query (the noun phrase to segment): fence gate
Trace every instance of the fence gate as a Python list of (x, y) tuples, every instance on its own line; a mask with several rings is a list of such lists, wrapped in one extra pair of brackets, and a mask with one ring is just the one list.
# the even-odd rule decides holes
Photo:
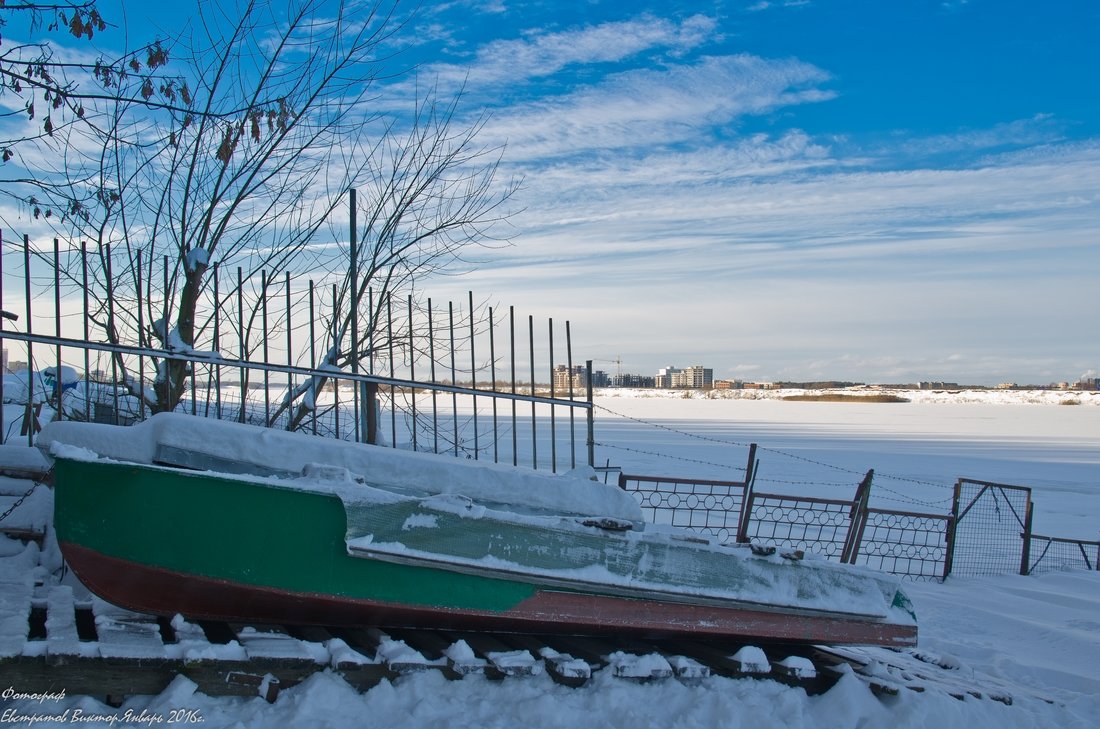
[(951, 573), (968, 576), (1006, 574), (1016, 572), (1026, 574), (1028, 570), (1032, 512), (1031, 488), (965, 479), (959, 479), (955, 486), (952, 512), (955, 528)]

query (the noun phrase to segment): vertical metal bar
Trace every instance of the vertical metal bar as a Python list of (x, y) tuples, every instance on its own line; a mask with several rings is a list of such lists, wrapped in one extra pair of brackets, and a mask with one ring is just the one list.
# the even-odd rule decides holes
[[(476, 390), (476, 363), (475, 348), (474, 301), (472, 291), (468, 291), (469, 319), (469, 331), (471, 370), (471, 389)], [(480, 454), (478, 416), (477, 405), (477, 395), (472, 395), (474, 443), (474, 459), (478, 460)]]
[[(415, 362), (416, 356), (413, 317), (413, 297), (410, 293), (407, 298), (407, 318), (409, 363), (410, 379), (415, 383)], [(413, 452), (418, 452), (416, 390), (414, 386), (410, 393), (410, 405), (412, 448)]]
[[(105, 252), (105, 270), (107, 282), (106, 290), (108, 303), (108, 322), (109, 340), (113, 341), (117, 339), (115, 335), (114, 312), (113, 277), (111, 248), (109, 244), (103, 248)], [(111, 359), (111, 386), (113, 411), (115, 415), (115, 423), (118, 424), (119, 408), (119, 400), (117, 384), (118, 380), (118, 358), (112, 354)]]
[(239, 422), (246, 423), (247, 383), (246, 368), (242, 365), (247, 361), (246, 348), (246, 338), (243, 303), (243, 268), (237, 267), (237, 307), (239, 342), (239, 357), (242, 364), (239, 372), (240, 388), (240, 403)]
[(959, 528), (960, 518), (960, 507), (962, 488), (962, 479), (958, 479), (955, 484), (953, 492), (951, 517), (947, 539), (947, 547), (945, 557), (945, 564), (943, 576), (945, 580), (950, 575), (953, 568), (954, 553), (957, 542), (957, 532)]
[[(431, 383), (436, 383), (436, 363), (434, 337), (434, 316), (432, 302), (430, 296), (427, 301), (430, 370)], [(439, 440), (437, 398), (438, 390), (433, 387), (432, 392), (432, 421), (433, 445), (433, 453), (439, 453)]]
[[(353, 375), (359, 372), (359, 321), (358, 316), (359, 300), (357, 218), (357, 191), (353, 188), (348, 190), (349, 200), (349, 266), (348, 289), (351, 329), (351, 371)], [(353, 418), (355, 430), (354, 440), (359, 443), (362, 438), (360, 423), (360, 399), (357, 384), (353, 389)], [(336, 321), (336, 307), (334, 301), (333, 317)], [(369, 336), (373, 342), (373, 325)]]
[[(855, 512), (850, 529), (852, 535), (847, 543), (847, 564), (856, 564), (862, 543), (868, 516), (868, 511), (871, 487), (873, 482), (874, 472), (872, 468), (867, 473), (860, 487), (860, 491), (855, 508)], [(841, 561), (845, 561), (844, 556)]]
[[(550, 374), (550, 397), (552, 401), (555, 397), (555, 380), (554, 347), (553, 319), (551, 317), (548, 321), (548, 347)], [(556, 473), (556, 460), (557, 456), (556, 439), (556, 410), (555, 405), (551, 402), (550, 409), (550, 433), (551, 455), (551, 468), (552, 472)]]
[[(334, 416), (334, 434), (336, 439), (340, 440), (340, 416), (339, 412), (340, 402), (339, 392), (340, 384), (339, 380), (334, 376), (333, 380), (334, 404), (333, 410)], [(332, 306), (333, 318), (332, 322), (333, 330), (333, 351), (335, 352), (339, 344), (337, 327), (338, 327), (337, 319), (338, 305), (337, 286), (334, 282), (332, 285)]]
[(214, 312), (213, 349), (217, 357), (217, 362), (214, 366), (215, 394), (215, 417), (220, 420), (222, 416), (222, 404), (221, 391), (222, 387), (221, 366), (221, 347), (220, 343), (221, 329), (221, 316), (220, 285), (219, 281), (220, 275), (219, 263), (215, 263), (213, 267), (213, 290)]
[[(270, 364), (268, 338), (269, 334), (268, 319), (268, 302), (267, 289), (269, 283), (266, 270), (261, 268), (261, 296), (262, 360), (265, 366)], [(263, 371), (264, 407), (264, 425), (270, 425), (270, 371), (265, 367)]]
[[(191, 415), (197, 415), (197, 398), (196, 377), (197, 363), (193, 358), (189, 361), (190, 379), (191, 407)], [(192, 342), (193, 346), (196, 342)]]
[[(144, 348), (147, 343), (145, 334), (144, 317), (144, 306), (149, 300), (142, 301), (142, 288), (141, 284), (144, 277), (144, 272), (142, 252), (140, 248), (136, 253), (136, 304), (138, 323), (138, 346)], [(138, 355), (138, 405), (140, 413), (140, 419), (145, 420), (145, 359), (144, 355)]]
[[(497, 391), (497, 379), (495, 345), (495, 316), (493, 308), (488, 307), (489, 321), (490, 370), (491, 380), (491, 388), (494, 393)], [(492, 401), (493, 441), (493, 457), (494, 463), (499, 463), (499, 443), (498, 420), (498, 398), (493, 396)]]
[[(517, 392), (515, 324), (514, 306), (509, 306), (510, 348), (511, 352), (510, 361), (511, 392), (514, 396)], [(511, 398), (511, 424), (512, 440), (513, 466), (518, 466), (518, 458), (517, 403), (516, 398)]]
[[(61, 339), (61, 305), (60, 282), (60, 246), (59, 239), (54, 238), (54, 257), (53, 261), (54, 273), (55, 333), (57, 340)], [(56, 412), (56, 420), (63, 420), (62, 394), (62, 362), (61, 347), (59, 343), (56, 347), (56, 366), (55, 383), (57, 403)]]
[[(312, 370), (316, 370), (317, 366), (316, 354), (315, 297), (314, 281), (309, 278), (308, 285), (309, 342), (310, 366)], [(313, 435), (317, 434), (317, 416), (320, 394), (316, 386), (316, 376), (311, 374), (310, 378), (312, 405), (313, 405), (311, 431)]]
[[(90, 341), (89, 300), (89, 290), (87, 258), (87, 242), (81, 242), (81, 251), (83, 317), (82, 328), (84, 342)], [(90, 358), (90, 350), (84, 349), (84, 377), (85, 399), (85, 421), (91, 421), (91, 384), (89, 380)]]
[[(453, 302), (448, 301), (450, 361), (451, 381), (452, 386), (457, 386), (456, 363), (455, 340), (454, 311)], [(457, 408), (457, 394), (453, 389), (451, 393), (452, 404), (453, 446), (454, 455), (458, 457), (459, 445), (458, 423)]]
[(756, 458), (757, 444), (751, 443), (749, 448), (744, 485), (741, 503), (741, 511), (739, 516), (736, 542), (741, 543), (748, 543), (750, 539), (748, 532), (749, 524), (751, 517), (751, 507), (753, 496), (753, 485), (757, 467)]
[[(571, 470), (576, 468), (576, 451), (575, 406), (573, 402), (575, 396), (574, 387), (573, 366), (570, 323), (567, 319), (565, 326), (567, 355), (568, 381), (568, 396), (571, 404), (568, 409), (569, 421), (570, 465)], [(587, 374), (588, 385), (591, 386), (592, 378), (590, 370)]]
[(594, 467), (595, 457), (594, 420), (594, 401), (592, 379), (592, 360), (586, 360), (586, 401), (588, 405), (586, 412), (587, 436), (586, 434), (587, 457), (588, 467)]
[(387, 342), (389, 365), (389, 375), (391, 382), (389, 387), (391, 418), (391, 447), (397, 447), (396, 426), (397, 409), (396, 404), (396, 387), (392, 382), (395, 378), (395, 360), (394, 341), (392, 321), (392, 293), (387, 291), (386, 298), (387, 326)]
[[(529, 315), (529, 340), (530, 388), (532, 398), (536, 397), (536, 382), (534, 343), (534, 332), (533, 315)], [(534, 400), (531, 400), (532, 447), (532, 461), (533, 469), (538, 470), (537, 437), (537, 416), (536, 404)]]
[(1020, 565), (1020, 575), (1028, 575), (1030, 571), (1030, 551), (1032, 531), (1033, 505), (1029, 496), (1026, 506), (1026, 513), (1025, 517), (1024, 530), (1021, 536), (1022, 540), (1021, 558)]
[(292, 323), (291, 280), (289, 269), (285, 274), (285, 284), (286, 344), (287, 349), (286, 360), (288, 369), (287, 374), (287, 429), (291, 430), (293, 426), (293, 412), (291, 408), (291, 399), (294, 389), (294, 378), (290, 371), (293, 364)]
[[(162, 256), (162, 283), (164, 295), (163, 302), (164, 311), (163, 315), (166, 335), (168, 330), (168, 323), (170, 319), (170, 308), (171, 298), (169, 288), (169, 274), (168, 255)], [(149, 265), (153, 265), (151, 260)]]
[[(36, 370), (32, 350), (32, 343), (29, 339), (26, 344), (28, 363), (28, 394), (22, 429), (26, 432), (28, 446), (33, 445), (35, 425), (36, 421), (33, 403), (36, 383), (34, 374)], [(29, 235), (24, 234), (24, 291), (25, 297), (26, 331), (28, 335), (32, 334), (32, 306)]]

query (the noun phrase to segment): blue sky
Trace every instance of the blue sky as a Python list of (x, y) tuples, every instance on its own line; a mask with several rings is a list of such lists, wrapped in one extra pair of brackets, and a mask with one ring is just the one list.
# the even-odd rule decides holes
[(1043, 382), (1071, 379), (1100, 368), (1100, 170), (1099, 5), (1085, 2), (792, 2), (528, 3), (507, 1), (452, 5), (438, 14), (439, 38), (423, 47), (426, 74), (467, 79), (469, 102), (492, 110), (485, 138), (507, 144), (506, 163), (525, 178), (513, 247), (494, 253), (459, 284), (572, 321), (580, 351), (605, 360), (621, 356), (625, 369), (649, 372), (664, 364), (711, 366), (718, 377), (886, 381)]
[[(418, 80), (452, 90), (465, 83), (463, 108), (470, 118), (488, 111), (482, 141), (505, 146), (504, 172), (525, 179), (513, 202), (509, 246), (482, 252), (476, 269), (424, 285), (428, 294), (462, 298), (466, 289), (517, 309), (572, 322), (575, 358), (594, 358), (607, 369), (620, 356), (625, 370), (652, 374), (659, 366), (702, 364), (724, 378), (903, 382), (925, 379), (983, 383), (1069, 380), (1100, 371), (1100, 43), (1100, 2), (796, 0), (778, 1), (551, 2), (457, 0), (424, 3), (401, 61), (418, 63)], [(134, 37), (150, 22), (134, 2), (125, 15)], [(392, 100), (411, 90), (408, 78), (394, 83)], [(152, 22), (173, 27), (180, 19), (162, 14)]]

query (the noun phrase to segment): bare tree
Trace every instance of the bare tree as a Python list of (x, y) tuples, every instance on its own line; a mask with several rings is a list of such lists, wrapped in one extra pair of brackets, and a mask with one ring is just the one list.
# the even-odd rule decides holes
[[(235, 6), (200, 1), (195, 27), (182, 35), (172, 61), (186, 81), (190, 102), (186, 108), (150, 108), (139, 101), (117, 98), (97, 108), (108, 132), (91, 137), (76, 127), (68, 138), (67, 155), (46, 178), (65, 181), (44, 191), (64, 211), (64, 228), (94, 249), (95, 321), (111, 343), (136, 343), (188, 354), (212, 324), (199, 303), (211, 293), (209, 272), (215, 263), (273, 280), (288, 270), (315, 271), (338, 282), (339, 303), (330, 328), (333, 337), (323, 365), (342, 368), (368, 353), (347, 351), (353, 324), (361, 341), (370, 341), (379, 312), (369, 310), (369, 289), (386, 295), (458, 260), (468, 246), (488, 241), (514, 185), (498, 181), (499, 152), (476, 144), (480, 123), (459, 124), (458, 97), (440, 101), (432, 88), (419, 94), (409, 116), (384, 113), (381, 97), (394, 78), (390, 49), (409, 26), (394, 0), (375, 0), (368, 6), (340, 4), (333, 15), (321, 0), (303, 0), (286, 11), (272, 3), (254, 0)], [(131, 392), (154, 412), (175, 409), (185, 390), (189, 363), (172, 357), (158, 361), (151, 389), (127, 369), (123, 356), (115, 356)], [(360, 189), (358, 244), (332, 250), (318, 245), (321, 230), (352, 189)], [(310, 410), (308, 394), (324, 384), (316, 380), (289, 393), (278, 412), (296, 408), (293, 423), (300, 423)], [(83, 285), (75, 257), (64, 273), (73, 284)], [(255, 318), (255, 308), (235, 323), (241, 335)]]
[[(9, 121), (7, 138), (0, 138), (0, 162), (9, 174), (0, 189), (28, 204), (34, 217), (52, 217), (55, 211), (49, 206), (50, 199), (38, 196), (36, 188), (51, 186), (51, 182), (41, 180), (33, 163), (20, 165), (22, 147), (37, 151), (43, 148), (56, 156), (68, 135), (63, 133), (70, 125), (79, 125), (83, 133), (104, 136), (108, 129), (100, 125), (97, 106), (105, 102), (126, 102), (150, 109), (188, 111), (191, 100), (186, 81), (165, 71), (169, 58), (164, 39), (156, 39), (132, 51), (122, 52), (110, 58), (79, 51), (59, 52), (55, 42), (34, 38), (42, 33), (88, 41), (110, 27), (93, 0), (58, 0), (54, 2), (12, 2), (0, 0), (0, 32), (6, 34), (12, 19), (17, 21), (18, 40), (0, 36), (0, 95), (19, 99), (0, 115)], [(12, 165), (27, 174), (11, 170)]]

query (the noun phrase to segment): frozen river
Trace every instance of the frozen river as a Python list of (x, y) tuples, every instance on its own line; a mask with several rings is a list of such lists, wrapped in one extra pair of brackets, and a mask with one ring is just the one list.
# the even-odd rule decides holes
[(759, 444), (756, 490), (850, 498), (863, 473), (875, 468), (873, 501), (886, 507), (943, 512), (949, 510), (953, 486), (958, 477), (1033, 487), (1036, 533), (1096, 540), (1100, 531), (1100, 408), (1092, 404), (1071, 406), (1010, 401), (870, 403), (624, 396), (604, 394), (596, 399), (597, 463), (611, 462), (631, 473), (736, 479), (741, 477), (750, 441)]

